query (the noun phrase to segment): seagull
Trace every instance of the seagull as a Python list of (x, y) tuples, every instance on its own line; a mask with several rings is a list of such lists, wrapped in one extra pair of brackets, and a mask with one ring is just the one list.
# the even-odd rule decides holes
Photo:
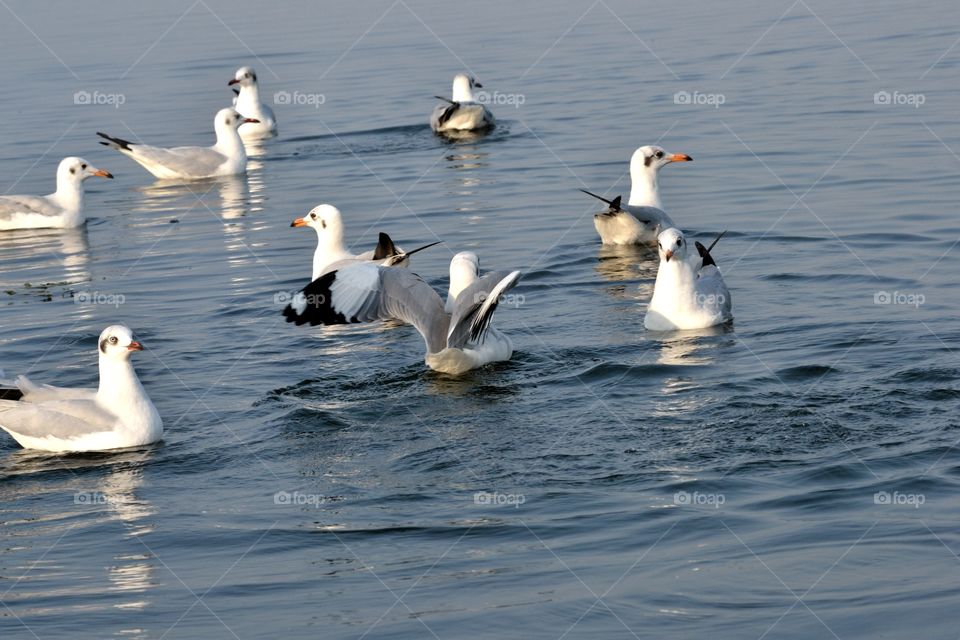
[(16, 388), (0, 389), (0, 427), (11, 435), (24, 448), (56, 452), (83, 452), (141, 446), (158, 441), (162, 436), (163, 428), (160, 416), (141, 384), (130, 361), (131, 353), (144, 349), (133, 337), (131, 330), (124, 325), (112, 325), (103, 330), (98, 340), (100, 381), (98, 389), (66, 388), (37, 384), (22, 376), (15, 382)]
[(446, 306), (435, 290), (417, 275), (407, 270), (390, 268), (368, 262), (350, 263), (317, 279), (297, 294), (283, 312), (288, 322), (331, 325), (397, 319), (413, 325), (424, 339), (426, 346), (425, 363), (432, 369), (446, 374), (458, 375), (492, 362), (509, 360), (514, 349), (509, 338), (490, 325), (492, 317), (503, 295), (515, 286), (522, 274), (518, 271), (494, 271), (480, 277), (477, 257), (468, 251), (454, 255), (450, 267), (450, 282)]
[(214, 124), (217, 141), (212, 147), (184, 147), (164, 148), (134, 143), (99, 132), (96, 134), (108, 141), (100, 143), (117, 150), (134, 160), (159, 179), (182, 179), (191, 180), (239, 174), (246, 172), (247, 157), (243, 143), (237, 131), (242, 124), (260, 122), (254, 118), (246, 118), (232, 108), (224, 108), (216, 114)]
[(245, 66), (237, 70), (233, 79), (228, 82), (228, 86), (239, 85), (239, 90), (234, 100), (234, 105), (237, 111), (247, 117), (257, 120), (258, 122), (248, 122), (241, 125), (239, 131), (241, 138), (247, 138), (256, 139), (277, 136), (277, 123), (272, 109), (266, 104), (261, 102), (259, 94), (259, 87), (256, 73), (251, 67)]
[(652, 298), (648, 307), (644, 322), (645, 328), (655, 331), (701, 329), (725, 323), (732, 320), (732, 302), (730, 293), (717, 266), (710, 253), (723, 234), (722, 232), (708, 248), (695, 241), (698, 256), (688, 254), (688, 243), (682, 232), (673, 227), (662, 232), (657, 239), (660, 262)]
[(689, 155), (681, 153), (669, 153), (659, 146), (647, 145), (637, 149), (632, 156), (630, 166), (632, 188), (627, 206), (622, 206), (620, 196), (610, 200), (585, 190), (580, 190), (608, 204), (608, 210), (594, 216), (594, 222), (603, 244), (624, 245), (655, 243), (660, 232), (675, 225), (662, 207), (658, 186), (658, 175), (661, 168), (673, 162), (688, 162), (694, 160)]
[(83, 210), (84, 181), (93, 176), (113, 178), (112, 174), (105, 170), (98, 169), (82, 158), (76, 157), (67, 157), (60, 162), (57, 172), (57, 188), (55, 193), (45, 196), (14, 195), (10, 196), (0, 196), (0, 230), (32, 229), (39, 228), (71, 228), (81, 226), (86, 220)]
[(375, 249), (359, 254), (353, 254), (345, 247), (342, 214), (338, 208), (329, 204), (322, 204), (315, 207), (302, 217), (298, 217), (291, 222), (291, 227), (312, 227), (317, 233), (317, 247), (314, 254), (312, 280), (315, 280), (335, 266), (340, 266), (352, 261), (373, 261), (388, 266), (409, 266), (409, 255), (438, 244), (438, 241), (407, 252), (395, 246), (389, 235), (380, 232), (378, 245)]
[(481, 84), (471, 77), (462, 73), (455, 76), (453, 81), (452, 100), (439, 96), (435, 97), (449, 104), (436, 106), (430, 118), (430, 124), (433, 132), (468, 131), (492, 128), (495, 124), (495, 119), (492, 113), (480, 102), (474, 92), (474, 88), (482, 88)]

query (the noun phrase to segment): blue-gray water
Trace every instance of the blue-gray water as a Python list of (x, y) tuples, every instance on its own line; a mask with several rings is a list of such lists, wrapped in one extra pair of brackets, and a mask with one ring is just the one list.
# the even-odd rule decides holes
[[(147, 347), (135, 364), (167, 425), (164, 442), (138, 452), (65, 456), (30, 453), (0, 437), (0, 637), (6, 638), (880, 638), (955, 638), (960, 514), (957, 408), (960, 395), (956, 281), (958, 249), (957, 9), (948, 3), (696, 2), (569, 1), (538, 9), (533, 3), (374, 2), (370, 3), (9, 2), (0, 27), (0, 186), (11, 193), (49, 193), (59, 158), (78, 154), (116, 174), (115, 181), (88, 180), (88, 225), (79, 232), (31, 231), (0, 234), (0, 367), (64, 385), (95, 385), (95, 337), (108, 323), (127, 322)], [(384, 229), (407, 247), (441, 238), (445, 244), (417, 256), (414, 270), (442, 289), (451, 252), (474, 250), (486, 268), (522, 268), (522, 304), (501, 308), (494, 320), (516, 343), (514, 359), (455, 379), (432, 373), (422, 364), (423, 342), (411, 327), (298, 328), (284, 323), (274, 296), (306, 283), (315, 235), (288, 223), (322, 201), (343, 209), (350, 243), (366, 250)], [(590, 219), (597, 207), (576, 188), (627, 193), (627, 160), (636, 146), (656, 142), (695, 158), (660, 175), (665, 205), (684, 229), (703, 240), (728, 229), (715, 252), (734, 296), (733, 330), (657, 337), (641, 327), (657, 264), (650, 253), (601, 249)], [(170, 146), (211, 140), (211, 115), (231, 97), (226, 84), (241, 63), (256, 66), (267, 97), (285, 90), (300, 103), (275, 106), (281, 129), (242, 178), (183, 186), (156, 186), (149, 173), (96, 143), (95, 130)], [(426, 127), (428, 113), (465, 66), (512, 104), (492, 105), (501, 126), (473, 143), (445, 144)], [(78, 90), (118, 103), (74, 105)], [(486, 492), (514, 505), (476, 504), (475, 493)], [(674, 103), (677, 92), (720, 105)]]

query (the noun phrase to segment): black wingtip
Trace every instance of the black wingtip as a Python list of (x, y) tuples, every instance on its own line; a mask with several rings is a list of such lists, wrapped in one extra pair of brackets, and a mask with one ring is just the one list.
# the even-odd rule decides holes
[(395, 245), (389, 235), (383, 232), (380, 232), (377, 246), (374, 251), (373, 260), (384, 260), (390, 257), (398, 255), (400, 252)]
[(710, 265), (717, 266), (710, 253), (709, 249), (702, 244), (696, 240), (695, 245), (702, 260), (701, 268), (705, 267)]
[(0, 400), (5, 400), (18, 401), (24, 396), (21, 390), (17, 388), (0, 388)]
[(717, 236), (711, 244), (709, 248), (707, 249), (708, 253), (713, 250), (713, 249), (719, 241), (725, 234), (728, 230), (724, 230)]
[(610, 200), (601, 196), (581, 188), (580, 191), (607, 204), (611, 211), (619, 212), (622, 211), (621, 206), (622, 196), (618, 196), (612, 200)]
[[(96, 132), (98, 136), (99, 136), (117, 145), (124, 150), (131, 151), (130, 147), (133, 143), (123, 139), (114, 137), (102, 132)], [(109, 146), (109, 143), (100, 143)]]
[[(320, 276), (295, 295), (293, 302), (287, 305), (282, 312), (287, 322), (292, 322), (298, 325), (303, 325), (308, 323), (313, 326), (321, 325), (346, 324), (358, 321), (354, 318), (348, 319), (341, 313), (333, 309), (331, 286), (338, 276), (339, 271), (333, 271)], [(303, 310), (298, 312), (294, 307), (295, 304), (302, 305)]]
[(404, 255), (408, 256), (412, 255), (426, 249), (442, 243), (443, 242), (439, 240), (422, 246), (408, 252)]

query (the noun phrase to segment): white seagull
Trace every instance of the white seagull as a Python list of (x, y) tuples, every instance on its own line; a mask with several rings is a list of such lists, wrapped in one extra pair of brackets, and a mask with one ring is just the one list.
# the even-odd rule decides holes
[(143, 388), (130, 361), (130, 353), (144, 349), (139, 342), (134, 341), (131, 330), (122, 324), (105, 328), (99, 339), (99, 389), (66, 388), (35, 384), (22, 375), (16, 382), (16, 387), (0, 390), (0, 428), (6, 431), (24, 448), (58, 452), (93, 451), (140, 446), (159, 441), (163, 432), (162, 419)]
[(455, 255), (450, 266), (450, 282), (447, 305), (430, 285), (408, 270), (390, 268), (368, 262), (350, 263), (317, 279), (297, 294), (283, 312), (288, 322), (331, 325), (397, 319), (413, 325), (425, 340), (426, 348), (425, 364), (436, 371), (457, 375), (492, 362), (507, 360), (513, 355), (511, 340), (489, 324), (503, 295), (515, 285), (522, 274), (518, 271), (495, 271), (480, 277), (477, 257), (468, 251)]
[(594, 216), (594, 223), (603, 243), (616, 245), (653, 244), (660, 232), (675, 225), (662, 207), (658, 185), (659, 170), (670, 163), (693, 161), (689, 155), (681, 153), (668, 153), (660, 146), (648, 145), (637, 149), (632, 156), (630, 166), (632, 188), (627, 206), (622, 207), (620, 195), (611, 200), (582, 189), (586, 193), (608, 204), (608, 210)]
[(83, 210), (84, 191), (83, 182), (93, 176), (113, 178), (112, 174), (105, 170), (98, 169), (82, 158), (76, 157), (67, 157), (60, 162), (57, 172), (57, 188), (54, 193), (46, 196), (14, 195), (8, 196), (0, 196), (0, 230), (32, 229), (39, 228), (71, 228), (81, 226), (86, 220)]
[(325, 273), (350, 261), (374, 261), (387, 266), (409, 266), (409, 255), (440, 243), (435, 242), (407, 252), (395, 246), (388, 234), (380, 232), (378, 245), (372, 250), (359, 254), (352, 254), (345, 245), (342, 215), (339, 209), (329, 204), (322, 204), (315, 207), (302, 217), (298, 217), (291, 222), (291, 227), (312, 227), (317, 233), (317, 247), (314, 254), (311, 280), (315, 280)]
[(697, 256), (690, 254), (688, 244), (682, 232), (674, 227), (662, 232), (657, 239), (660, 262), (653, 295), (648, 307), (644, 322), (645, 328), (655, 331), (701, 329), (725, 323), (732, 320), (732, 299), (721, 273), (710, 253), (723, 233), (707, 248), (696, 241)]
[(235, 109), (244, 116), (259, 121), (243, 123), (238, 130), (242, 139), (257, 139), (277, 136), (277, 123), (272, 109), (260, 99), (257, 75), (251, 67), (245, 66), (237, 70), (233, 79), (228, 82), (228, 86), (239, 85), (239, 89), (234, 102)]
[(489, 128), (495, 126), (495, 119), (493, 115), (486, 107), (478, 101), (478, 97), (474, 92), (474, 88), (482, 88), (482, 85), (473, 78), (465, 74), (458, 74), (453, 79), (452, 99), (447, 99), (440, 96), (435, 97), (449, 104), (436, 106), (430, 118), (431, 129), (436, 132), (472, 131)]
[(246, 118), (231, 107), (219, 110), (215, 117), (216, 144), (211, 147), (200, 147), (192, 146), (164, 148), (130, 142), (101, 132), (96, 134), (108, 141), (100, 143), (119, 151), (134, 160), (159, 179), (191, 180), (240, 174), (246, 171), (247, 157), (244, 145), (237, 131), (242, 124), (259, 122), (254, 118)]

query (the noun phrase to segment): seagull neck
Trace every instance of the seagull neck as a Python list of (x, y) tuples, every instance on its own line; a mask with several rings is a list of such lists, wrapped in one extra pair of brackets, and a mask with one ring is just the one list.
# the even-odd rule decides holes
[(74, 211), (78, 211), (82, 208), (84, 196), (84, 192), (82, 182), (78, 181), (58, 180), (56, 192), (49, 197), (66, 210)]
[(100, 380), (97, 395), (97, 400), (112, 404), (127, 402), (144, 394), (143, 388), (129, 359), (122, 361), (109, 360), (101, 356), (99, 364)]
[(644, 166), (642, 169), (631, 172), (632, 187), (628, 204), (632, 206), (650, 206), (662, 209), (658, 185), (658, 175), (656, 171), (650, 171)]
[(476, 102), (476, 99), (472, 91), (469, 87), (465, 87), (454, 85), (452, 93), (452, 101), (460, 103), (469, 103)]
[(213, 149), (231, 158), (239, 158), (246, 161), (246, 153), (244, 145), (236, 129), (231, 128), (227, 130), (217, 130), (217, 141)]
[(352, 257), (347, 251), (343, 244), (342, 239), (332, 239), (320, 240), (318, 237), (318, 245), (315, 251), (313, 261), (313, 274), (312, 279), (315, 280), (320, 277), (329, 265), (340, 260)]
[(260, 102), (258, 85), (254, 85), (242, 86), (237, 97), (236, 107), (239, 112), (248, 115), (258, 115), (253, 112), (254, 108), (259, 113), (259, 106)]

